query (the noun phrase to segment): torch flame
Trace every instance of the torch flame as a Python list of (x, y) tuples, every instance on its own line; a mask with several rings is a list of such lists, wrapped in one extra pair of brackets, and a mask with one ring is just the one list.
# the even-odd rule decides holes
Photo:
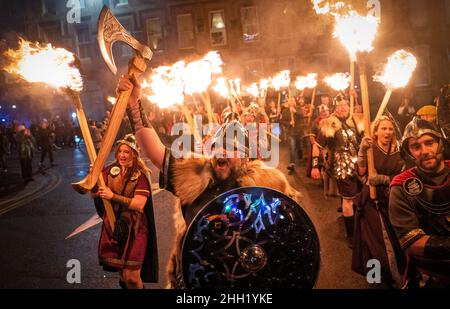
[(380, 19), (372, 15), (362, 16), (355, 11), (351, 11), (344, 15), (335, 15), (336, 21), (334, 36), (339, 39), (348, 51), (352, 61), (356, 61), (356, 52), (369, 52), (373, 50), (373, 41), (377, 32), (380, 20)]
[(303, 90), (306, 88), (313, 88), (317, 87), (317, 73), (310, 73), (306, 75), (308, 76), (297, 76), (295, 83), (295, 87), (299, 90)]
[(259, 95), (259, 88), (257, 83), (252, 83), (248, 88), (247, 86), (246, 91), (254, 97), (257, 98)]
[(200, 93), (205, 92), (212, 83), (213, 75), (221, 73), (223, 62), (218, 53), (214, 51), (207, 54), (200, 60), (191, 62), (187, 64), (183, 61), (179, 61), (171, 66), (162, 66), (153, 70), (151, 75), (149, 81), (144, 81), (143, 86), (144, 89), (148, 88), (152, 94), (147, 96), (150, 101), (156, 103), (162, 108), (166, 108), (175, 104), (183, 104), (185, 94), (191, 95), (195, 93)]
[(328, 76), (324, 78), (324, 82), (332, 88), (337, 91), (342, 91), (348, 88), (350, 84), (351, 79), (349, 73), (336, 73), (336, 74), (329, 76)]
[(280, 88), (284, 87), (288, 87), (290, 83), (291, 79), (290, 78), (290, 71), (288, 70), (284, 70), (279, 73), (274, 77), (273, 77), (271, 81), (273, 86), (277, 91), (281, 89)]
[(224, 77), (219, 77), (221, 78), (216, 79), (216, 84), (213, 88), (213, 92), (214, 91), (224, 98), (228, 98), (229, 94), (228, 92), (227, 81)]
[(327, 2), (321, 6), (320, 5), (321, 3), (325, 1), (326, 0), (311, 0), (312, 4), (313, 2), (314, 10), (315, 10), (317, 14), (327, 14), (331, 12), (334, 12), (343, 8), (346, 7), (345, 3), (341, 2), (337, 2), (333, 4), (331, 4), (328, 2)]
[(184, 101), (184, 96), (182, 75), (185, 65), (184, 61), (180, 61), (171, 66), (173, 67), (163, 66), (159, 67), (153, 70), (150, 78), (150, 82), (144, 81), (145, 88), (150, 88), (152, 93), (151, 95), (147, 95), (147, 99), (162, 108), (167, 108), (176, 104), (182, 104)]
[(3, 69), (11, 74), (18, 75), (25, 80), (32, 83), (45, 83), (55, 88), (64, 88), (68, 87), (73, 90), (80, 92), (83, 88), (83, 83), (81, 75), (78, 69), (74, 66), (75, 60), (74, 54), (64, 49), (52, 47), (51, 44), (40, 45), (39, 43), (33, 43), (20, 38), (19, 41), (19, 48), (16, 50), (9, 49), (5, 53), (6, 58), (12, 62)]
[(386, 88), (392, 90), (396, 88), (400, 88), (405, 87), (408, 83), (417, 65), (417, 61), (414, 55), (403, 50), (399, 50), (390, 56), (382, 74), (374, 76), (374, 80), (384, 84)]

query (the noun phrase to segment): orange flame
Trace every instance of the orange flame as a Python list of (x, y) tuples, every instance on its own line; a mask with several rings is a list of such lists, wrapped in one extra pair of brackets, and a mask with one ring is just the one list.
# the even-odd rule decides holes
[(16, 50), (9, 49), (5, 53), (6, 58), (11, 62), (4, 70), (11, 74), (17, 75), (28, 82), (35, 83), (44, 83), (55, 88), (67, 88), (80, 92), (83, 88), (83, 81), (79, 69), (74, 66), (75, 60), (74, 54), (62, 48), (56, 48), (49, 44), (40, 45), (39, 43), (33, 43), (20, 38), (19, 41), (19, 48)]
[(275, 90), (279, 90), (283, 87), (288, 87), (290, 83), (291, 79), (290, 78), (290, 71), (288, 70), (284, 70), (279, 73), (274, 77), (271, 79), (271, 83)]
[(335, 14), (336, 22), (334, 36), (338, 38), (347, 50), (352, 61), (356, 61), (356, 52), (369, 52), (373, 50), (373, 45), (372, 45), (376, 35), (380, 21), (380, 19), (372, 15), (362, 16), (355, 11), (351, 11), (344, 15)]
[(296, 89), (300, 90), (304, 90), (306, 88), (313, 88), (317, 87), (317, 73), (310, 73), (306, 75), (308, 76), (297, 76), (295, 83), (295, 85)]
[(349, 73), (336, 73), (336, 74), (328, 76), (324, 78), (324, 82), (332, 88), (337, 91), (342, 91), (348, 88), (350, 84), (351, 79), (349, 75)]
[(403, 50), (399, 50), (390, 56), (382, 74), (374, 76), (374, 80), (384, 84), (386, 88), (392, 90), (396, 88), (400, 88), (405, 87), (408, 83), (417, 65), (417, 61), (414, 55)]
[(216, 79), (216, 83), (214, 87), (212, 89), (221, 96), (225, 98), (229, 98), (229, 94), (227, 84), (228, 81), (223, 77), (219, 77), (221, 78)]

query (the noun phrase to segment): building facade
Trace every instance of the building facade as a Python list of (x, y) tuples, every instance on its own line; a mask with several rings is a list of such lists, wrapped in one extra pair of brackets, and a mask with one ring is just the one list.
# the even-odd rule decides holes
[[(333, 24), (331, 19), (315, 14), (309, 1), (287, 0), (70, 0), (1, 0), (2, 11), (0, 16), (10, 27), (2, 27), (3, 32), (13, 30), (22, 34), (28, 39), (62, 46), (76, 53), (81, 61), (85, 78), (85, 88), (82, 98), (88, 112), (97, 119), (109, 106), (105, 99), (109, 95), (113, 95), (117, 79), (107, 68), (100, 56), (97, 41), (97, 18), (103, 5), (108, 5), (120, 22), (135, 37), (153, 50), (154, 56), (148, 67), (154, 67), (165, 64), (169, 65), (180, 59), (200, 57), (213, 49), (219, 51), (225, 63), (225, 74), (231, 77), (239, 77), (248, 82), (255, 81), (283, 69), (290, 69), (295, 75), (314, 71), (323, 74), (349, 70), (349, 63), (346, 51), (337, 40), (332, 38)], [(400, 95), (414, 96), (415, 105), (422, 105), (430, 102), (442, 84), (450, 82), (450, 0), (381, 0), (381, 24), (375, 47), (368, 60), (374, 73), (392, 51), (402, 48), (412, 51), (417, 57), (419, 63), (414, 79), (406, 90), (397, 91)], [(114, 57), (120, 72), (125, 72), (128, 60), (133, 56), (133, 51), (122, 43), (114, 47)], [(375, 101), (381, 99), (384, 91), (381, 85), (370, 83), (371, 95)], [(73, 8), (78, 1), (81, 6), (79, 22), (73, 22), (74, 13)]]

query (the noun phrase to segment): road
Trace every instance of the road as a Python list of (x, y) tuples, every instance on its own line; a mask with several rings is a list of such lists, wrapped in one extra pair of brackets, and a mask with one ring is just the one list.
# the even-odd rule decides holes
[[(118, 288), (118, 273), (105, 273), (98, 264), (97, 252), (100, 224), (67, 240), (64, 239), (77, 227), (95, 214), (93, 203), (88, 195), (82, 196), (72, 190), (70, 184), (83, 178), (89, 167), (88, 159), (86, 153), (79, 149), (66, 149), (55, 152), (55, 160), (59, 165), (47, 170), (45, 175), (35, 175), (35, 181), (28, 185), (23, 192), (0, 198), (0, 288), (80, 288), (84, 289), (101, 288)], [(302, 205), (314, 223), (319, 235), (321, 247), (321, 268), (316, 287), (320, 289), (367, 288), (375, 288), (368, 284), (365, 278), (352, 272), (350, 268), (351, 252), (346, 243), (344, 235), (344, 226), (340, 214), (336, 210), (340, 199), (325, 199), (322, 194), (321, 184), (305, 177), (304, 168), (299, 167), (294, 174), (287, 176), (292, 185), (303, 194)], [(164, 288), (167, 282), (165, 271), (166, 263), (173, 238), (175, 234), (172, 217), (176, 210), (174, 204), (176, 199), (165, 190), (156, 190), (154, 195), (155, 213), (158, 237), (160, 268), (160, 281), (156, 284), (147, 284), (146, 288)], [(66, 263), (73, 259), (80, 261), (81, 269), (81, 283), (70, 284), (66, 279), (69, 268)], [(158, 173), (152, 166), (152, 173), (153, 190), (157, 189)], [(280, 157), (282, 161), (287, 159), (287, 151), (282, 147)], [(286, 164), (282, 162), (279, 167), (283, 172), (287, 171)]]

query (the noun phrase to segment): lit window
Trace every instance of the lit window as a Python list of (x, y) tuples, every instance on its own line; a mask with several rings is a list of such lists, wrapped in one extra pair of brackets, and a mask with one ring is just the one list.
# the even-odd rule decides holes
[(178, 38), (179, 48), (182, 49), (189, 49), (194, 47), (194, 36), (193, 21), (192, 14), (183, 14), (177, 16), (177, 22)]
[(244, 42), (248, 42), (257, 41), (259, 40), (260, 33), (259, 32), (259, 25), (257, 12), (257, 8), (255, 7), (244, 7), (242, 8), (241, 9), (241, 20), (242, 24), (243, 38)]
[(161, 22), (160, 18), (150, 18), (146, 20), (146, 22), (147, 40), (148, 44), (154, 52), (155, 51), (161, 51), (164, 49), (163, 44), (163, 38), (162, 31)]
[(226, 29), (224, 17), (224, 12), (222, 11), (214, 11), (209, 13), (210, 21), (210, 33), (211, 45), (216, 46), (220, 46), (225, 45), (227, 44)]

